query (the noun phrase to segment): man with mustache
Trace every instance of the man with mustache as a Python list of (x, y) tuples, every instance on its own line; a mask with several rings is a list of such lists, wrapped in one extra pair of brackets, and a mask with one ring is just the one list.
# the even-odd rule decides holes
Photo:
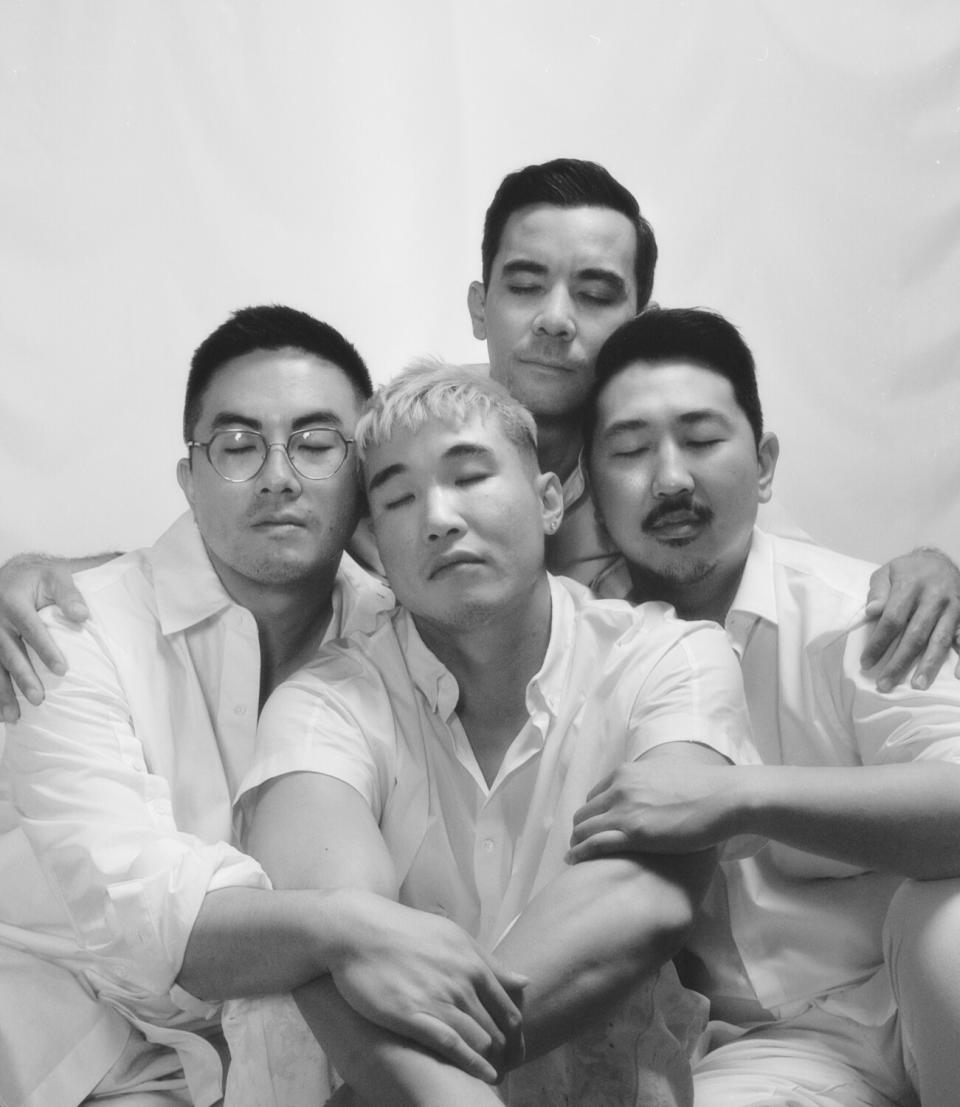
[[(470, 285), (468, 303), (475, 337), (487, 341), (491, 375), (527, 406), (538, 423), (540, 468), (557, 473), (563, 483), (565, 515), (557, 534), (548, 540), (548, 568), (589, 584), (610, 562), (615, 552), (596, 524), (592, 501), (582, 472), (580, 416), (592, 382), (594, 362), (602, 344), (615, 328), (647, 307), (652, 291), (657, 248), (653, 232), (632, 194), (600, 166), (590, 162), (562, 158), (513, 172), (502, 181), (486, 214), (482, 245), (482, 279)], [(915, 681), (929, 680), (946, 657), (960, 625), (960, 571), (940, 553), (921, 551), (894, 560), (871, 579), (871, 613), (880, 616), (865, 647), (864, 664), (869, 668), (882, 658), (876, 677), (887, 687), (904, 678), (916, 660)], [(774, 505), (765, 504), (760, 517), (773, 532), (795, 535), (797, 530)]]
[(960, 1081), (960, 945), (960, 686), (944, 674), (927, 691), (906, 686), (882, 693), (858, 662), (869, 629), (861, 598), (873, 566), (815, 545), (770, 535), (755, 525), (758, 505), (770, 498), (779, 449), (776, 436), (764, 430), (752, 354), (734, 327), (721, 317), (701, 310), (652, 310), (615, 331), (598, 356), (595, 385), (584, 423), (590, 478), (599, 514), (622, 557), (595, 585), (601, 595), (670, 602), (684, 619), (712, 619), (724, 626), (740, 659), (760, 766), (624, 766), (599, 785), (576, 819), (572, 855), (576, 861), (631, 849), (673, 852), (717, 847), (733, 835), (756, 835), (760, 846), (751, 858), (724, 861), (687, 949), (685, 980), (710, 998), (715, 1022), (695, 1074), (696, 1107), (848, 1107), (853, 1104), (888, 1107), (922, 1100), (924, 1107), (952, 1107)]
[[(592, 380), (594, 361), (602, 344), (615, 328), (645, 308), (651, 297), (657, 254), (655, 237), (634, 196), (604, 168), (589, 161), (561, 158), (510, 173), (500, 184), (485, 217), (482, 247), (482, 278), (469, 286), (468, 305), (474, 335), (487, 343), (491, 375), (530, 409), (538, 424), (540, 469), (557, 473), (563, 485), (565, 515), (556, 535), (548, 538), (547, 567), (588, 584), (614, 557), (608, 542), (598, 528), (580, 460), (580, 413)], [(894, 559), (870, 580), (870, 611), (877, 619), (863, 656), (866, 668), (882, 660), (876, 676), (886, 686), (894, 686), (915, 666), (914, 681), (929, 681), (942, 665), (960, 628), (960, 571), (940, 552), (923, 550)], [(82, 601), (73, 588), (68, 569), (55, 561), (26, 559), (0, 570), (0, 708), (6, 721), (15, 720), (18, 709), (13, 683), (34, 703), (42, 698), (42, 683), (21, 646), (25, 638), (48, 667), (57, 672), (64, 662), (36, 617), (35, 608), (51, 601), (82, 619)], [(771, 530), (788, 534), (797, 531), (774, 506), (765, 505)]]

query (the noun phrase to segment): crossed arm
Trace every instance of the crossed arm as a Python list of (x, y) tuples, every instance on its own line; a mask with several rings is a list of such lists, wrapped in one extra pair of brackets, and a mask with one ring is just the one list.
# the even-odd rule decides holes
[[(545, 887), (527, 906), (495, 951), (500, 962), (526, 980), (522, 997), (525, 1055), (487, 1028), (483, 1037), (470, 1039), (476, 1050), (495, 1057), (501, 1071), (556, 1047), (598, 1017), (671, 956), (683, 942), (715, 863), (712, 850), (687, 857), (609, 857), (597, 863), (570, 868)], [(389, 902), (396, 894), (396, 876), (387, 848), (366, 801), (346, 783), (320, 774), (290, 773), (261, 790), (248, 841), (278, 887), (362, 887)], [(367, 1024), (342, 1023), (343, 1001), (330, 987), (311, 985), (294, 993), (302, 1014), (339, 1071), (361, 1096), (371, 1102), (447, 1103), (464, 1088), (464, 1076), (433, 1055)], [(722, 757), (702, 747), (678, 742), (675, 756), (699, 763), (720, 763)], [(458, 997), (452, 997), (447, 1019), (465, 1035)], [(434, 919), (428, 912), (415, 912), (425, 926)]]

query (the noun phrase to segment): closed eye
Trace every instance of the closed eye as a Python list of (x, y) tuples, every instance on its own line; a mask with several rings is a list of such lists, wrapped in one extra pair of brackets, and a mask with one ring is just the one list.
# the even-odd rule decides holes
[(489, 478), (490, 474), (484, 472), (479, 473), (472, 473), (464, 474), (456, 478), (455, 483), (458, 486), (467, 486), (479, 483)]

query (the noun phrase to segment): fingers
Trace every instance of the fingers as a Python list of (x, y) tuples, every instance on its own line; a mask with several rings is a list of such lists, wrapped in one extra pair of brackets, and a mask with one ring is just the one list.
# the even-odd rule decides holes
[(0, 716), (5, 724), (11, 725), (17, 721), (20, 714), (17, 696), (8, 673), (0, 668)]
[(477, 996), (487, 1017), (493, 1021), (497, 1034), (490, 1036), (496, 1044), (499, 1037), (501, 1055), (501, 1067), (512, 1068), (522, 1062), (524, 1051), (521, 1004), (523, 989), (529, 984), (529, 978), (500, 965), (494, 958), (488, 956), (489, 971), (477, 985)]
[(916, 600), (912, 595), (909, 599), (889, 600), (882, 613), (874, 625), (866, 646), (862, 653), (860, 661), (864, 670), (870, 670), (881, 661), (902, 634), (910, 619)]
[(866, 613), (869, 618), (877, 618), (882, 612), (890, 595), (890, 580), (889, 567), (884, 565), (873, 572), (870, 578), (866, 607)]
[[(28, 702), (37, 705), (43, 701), (43, 685), (26, 651), (23, 639), (14, 631), (4, 628), (0, 632), (0, 664), (5, 672), (5, 680), (0, 688), (0, 699), (5, 721), (14, 721), (20, 714), (12, 684), (16, 685)], [(23, 633), (26, 641), (35, 648), (42, 662), (53, 672), (61, 674), (65, 671), (65, 660), (36, 613), (32, 612), (29, 617), (22, 620)]]
[[(487, 1083), (494, 1083), (500, 1078), (497, 1069), (468, 1039), (480, 1044), (481, 1040), (477, 1035), (478, 1025), (462, 1012), (453, 1007), (444, 1021), (425, 1013), (416, 1014), (405, 1026), (398, 1028), (398, 1032), (471, 1075)], [(454, 1029), (455, 1023), (460, 1029)]]
[(89, 617), (89, 610), (80, 592), (75, 585), (72, 575), (65, 570), (51, 575), (47, 583), (47, 593), (51, 604), (55, 605), (66, 618), (73, 622), (81, 623)]
[(571, 848), (567, 851), (566, 859), (568, 863), (573, 864), (614, 854), (622, 854), (629, 850), (629, 840), (625, 832), (618, 830), (605, 830), (581, 836), (572, 841)]
[(921, 690), (927, 689), (939, 673), (951, 649), (955, 646), (960, 614), (960, 605), (948, 604), (940, 616), (930, 636), (922, 657), (913, 675), (911, 683), (914, 688)]

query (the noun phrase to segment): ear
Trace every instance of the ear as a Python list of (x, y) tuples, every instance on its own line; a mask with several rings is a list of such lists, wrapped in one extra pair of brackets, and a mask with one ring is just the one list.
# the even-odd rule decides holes
[(556, 533), (562, 521), (564, 509), (562, 487), (558, 477), (551, 472), (537, 474), (535, 485), (540, 499), (543, 524), (545, 534), (551, 535)]
[(779, 442), (777, 436), (771, 432), (767, 432), (762, 435), (758, 449), (758, 499), (760, 503), (768, 503), (772, 497), (774, 475), (779, 455)]
[(194, 504), (194, 484), (192, 468), (189, 457), (185, 457), (180, 459), (177, 464), (177, 480), (192, 510)]
[(472, 281), (469, 287), (468, 294), (468, 310), (471, 318), (473, 334), (475, 338), (482, 341), (486, 340), (485, 313), (485, 288), (481, 281)]

